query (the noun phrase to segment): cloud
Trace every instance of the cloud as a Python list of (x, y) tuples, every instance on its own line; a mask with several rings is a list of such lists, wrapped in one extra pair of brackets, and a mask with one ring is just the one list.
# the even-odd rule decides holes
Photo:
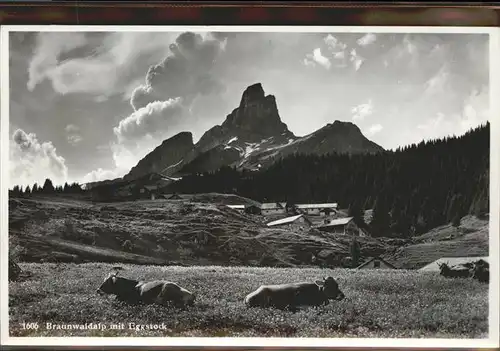
[(140, 75), (149, 65), (163, 57), (169, 49), (167, 43), (172, 34), (168, 33), (123, 32), (107, 33), (82, 33), (78, 32), (68, 33), (48, 32), (38, 34), (35, 51), (29, 66), (29, 74), (28, 89), (31, 91), (45, 79), (49, 79), (55, 92), (60, 94), (79, 93), (85, 93), (97, 95), (101, 101), (106, 97), (114, 94), (125, 93), (131, 90), (128, 85), (131, 79)]
[(446, 64), (434, 75), (430, 77), (425, 83), (425, 94), (433, 95), (437, 93), (442, 93), (446, 87), (449, 82), (449, 78), (450, 76), (448, 68)]
[(371, 33), (367, 33), (361, 38), (357, 40), (357, 44), (361, 46), (367, 46), (375, 42), (377, 37), (375, 34)]
[(459, 113), (450, 114), (448, 115), (440, 112), (434, 117), (429, 119), (423, 123), (417, 124), (417, 129), (421, 131), (420, 138), (426, 140), (440, 138), (445, 135), (452, 135), (459, 136), (480, 125), (490, 120), (489, 101), (489, 94), (486, 88), (482, 93), (474, 89), (470, 95), (466, 97), (462, 109)]
[(417, 125), (417, 128), (421, 130), (428, 131), (436, 131), (442, 125), (445, 120), (445, 117), (443, 113), (439, 113), (434, 117), (429, 119), (425, 122)]
[(147, 73), (144, 84), (136, 88), (132, 94), (130, 102), (135, 111), (155, 101), (163, 101), (172, 98), (182, 97), (186, 101), (190, 101), (198, 95), (206, 95), (219, 93), (223, 90), (223, 86), (219, 79), (212, 71), (219, 56), (224, 50), (224, 42), (216, 39), (210, 35), (202, 35), (189, 32), (185, 32), (178, 36), (175, 41), (169, 46), (170, 54), (159, 63), (150, 67)]
[(365, 118), (373, 113), (373, 103), (371, 99), (366, 103), (362, 104), (361, 104), (352, 108), (351, 113), (353, 114), (352, 119), (355, 121), (361, 121), (365, 119)]
[(70, 124), (65, 127), (65, 130), (67, 134), (66, 136), (67, 140), (71, 145), (75, 145), (79, 143), (83, 140), (83, 138), (80, 132), (80, 128), (74, 124)]
[(331, 66), (331, 63), (329, 59), (323, 55), (320, 48), (315, 48), (317, 49), (314, 49), (312, 54), (307, 54), (305, 59), (304, 60), (304, 64), (307, 66), (314, 66), (317, 64), (323, 67), (328, 70)]
[(118, 126), (114, 128), (114, 133), (117, 137), (119, 142), (139, 139), (147, 135), (155, 136), (159, 133), (164, 133), (172, 126), (180, 123), (186, 112), (182, 103), (182, 99), (178, 97), (174, 99), (170, 99), (166, 101), (158, 101), (152, 102), (145, 106), (135, 111), (130, 115), (119, 122)]
[(380, 124), (375, 124), (371, 126), (370, 126), (368, 130), (368, 134), (372, 136), (380, 132), (383, 128), (384, 127)]
[(324, 41), (330, 51), (334, 53), (342, 52), (347, 49), (347, 45), (331, 34), (328, 34), (324, 39)]
[(352, 49), (349, 54), (350, 54), (350, 61), (352, 62), (356, 72), (357, 71), (358, 71), (365, 60), (365, 59), (358, 54), (356, 50), (357, 49)]
[(35, 51), (30, 63), (28, 71), (29, 75), (29, 79), (27, 83), (28, 90), (32, 91), (36, 86), (38, 84), (47, 78), (52, 78), (52, 75), (58, 64), (58, 59), (61, 54), (71, 51), (71, 50), (85, 45), (87, 41), (84, 33), (77, 32), (71, 33), (52, 33), (39, 33), (37, 38)]
[(32, 133), (27, 133), (21, 129), (14, 130), (10, 141), (9, 170), (10, 180), (11, 186), (18, 185), (31, 185), (36, 182), (41, 186), (46, 178), (50, 178), (54, 184), (62, 184), (67, 181), (68, 175), (68, 171), (64, 158), (58, 155), (55, 147), (50, 141), (41, 143), (38, 140), (36, 134)]
[(110, 146), (113, 156), (115, 169), (106, 171), (112, 173), (116, 176), (123, 176), (145, 156), (156, 147), (164, 140), (178, 133), (179, 131), (188, 129), (190, 122), (190, 114), (188, 109), (183, 103), (182, 99), (180, 97), (164, 101), (156, 101), (138, 109), (128, 116), (120, 121), (113, 130), (118, 142), (112, 142)]
[(117, 170), (105, 170), (101, 168), (96, 169), (98, 170), (94, 170), (83, 176), (80, 182), (84, 184), (87, 183), (113, 179), (118, 178), (120, 177), (116, 171)]
[[(366, 59), (360, 55), (356, 49), (355, 45), (349, 45), (342, 41), (338, 38), (331, 34), (328, 34), (323, 40), (327, 48), (327, 55), (333, 59), (334, 61), (333, 65), (338, 68), (345, 68), (351, 65), (357, 72)], [(356, 44), (361, 47), (365, 47), (373, 43), (376, 39), (376, 35), (369, 33), (356, 41)], [(327, 56), (323, 59), (330, 60)], [(311, 60), (310, 56), (308, 59)]]
[(460, 120), (460, 128), (458, 132), (462, 134), (471, 129), (476, 127), (481, 124), (491, 119), (491, 116), (489, 106), (489, 89), (484, 89), (481, 93), (477, 90), (473, 90), (469, 96), (465, 100), (462, 114)]

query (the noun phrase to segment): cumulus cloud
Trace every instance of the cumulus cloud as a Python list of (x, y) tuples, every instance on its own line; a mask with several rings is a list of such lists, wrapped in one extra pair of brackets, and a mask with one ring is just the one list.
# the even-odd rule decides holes
[(334, 53), (344, 52), (345, 49), (346, 51), (347, 45), (331, 34), (329, 34), (323, 39), (326, 44), (329, 50)]
[(41, 185), (48, 177), (56, 184), (61, 184), (67, 181), (68, 175), (68, 171), (64, 158), (58, 155), (55, 147), (50, 141), (40, 143), (35, 133), (26, 133), (23, 129), (18, 129), (13, 132), (10, 142), (9, 157), (9, 173), (11, 186), (18, 185), (31, 185), (36, 182)]
[(104, 96), (127, 92), (130, 88), (127, 84), (132, 77), (139, 75), (141, 70), (145, 68), (165, 55), (168, 50), (166, 43), (173, 34), (167, 33), (124, 32), (106, 33), (87, 33), (75, 32), (71, 33), (49, 32), (43, 32), (38, 34), (36, 47), (29, 66), (29, 74), (28, 89), (32, 90), (45, 79), (49, 79), (54, 90), (60, 94), (77, 93), (87, 93), (99, 96), (102, 102)]
[(182, 104), (182, 100), (179, 96), (178, 98), (170, 99), (166, 101), (158, 101), (152, 102), (145, 106), (140, 108), (119, 122), (118, 126), (114, 128), (114, 132), (120, 143), (127, 141), (139, 139), (147, 135), (155, 136), (159, 133), (165, 133), (169, 128), (182, 122), (183, 115), (187, 112)]
[(333, 66), (337, 68), (342, 68), (353, 67), (355, 71), (358, 71), (366, 59), (359, 54), (356, 48), (356, 44), (361, 47), (366, 47), (373, 43), (376, 39), (376, 35), (369, 33), (356, 41), (355, 45), (349, 45), (347, 44), (337, 37), (331, 34), (326, 35), (323, 39), (323, 43), (327, 46), (324, 55), (320, 48), (315, 49), (312, 54), (306, 54), (306, 58), (304, 60), (304, 64), (310, 66), (320, 65), (328, 69)]
[(355, 121), (361, 121), (365, 119), (365, 118), (373, 113), (373, 103), (371, 99), (366, 103), (364, 103), (354, 107), (351, 110), (352, 115), (352, 119)]
[(133, 108), (137, 110), (155, 101), (163, 101), (173, 98), (182, 97), (186, 102), (200, 95), (206, 95), (221, 92), (224, 86), (211, 71), (224, 47), (224, 43), (210, 35), (203, 36), (195, 33), (185, 32), (178, 36), (170, 46), (170, 55), (166, 57), (159, 63), (149, 68), (145, 79), (145, 83), (134, 90), (130, 101)]
[(67, 141), (72, 145), (75, 145), (79, 143), (83, 140), (79, 127), (73, 124), (70, 124), (65, 127)]
[(331, 66), (331, 63), (329, 59), (323, 55), (320, 48), (315, 48), (317, 49), (314, 49), (312, 54), (307, 54), (305, 59), (304, 60), (304, 64), (307, 66), (314, 66), (319, 65), (323, 67), (328, 70)]
[(380, 132), (383, 128), (384, 127), (380, 124), (375, 124), (371, 126), (370, 126), (368, 130), (368, 134), (371, 136), (372, 136)]
[(96, 169), (98, 170), (94, 170), (83, 176), (80, 182), (84, 184), (94, 182), (114, 179), (120, 177), (119, 173), (115, 170), (105, 170), (101, 168)]
[(375, 34), (371, 33), (367, 33), (361, 38), (357, 40), (357, 44), (361, 46), (367, 46), (375, 42), (377, 37), (376, 36)]

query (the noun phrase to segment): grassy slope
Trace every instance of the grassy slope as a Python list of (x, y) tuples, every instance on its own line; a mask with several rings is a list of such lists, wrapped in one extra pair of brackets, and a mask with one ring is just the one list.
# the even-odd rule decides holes
[[(130, 262), (150, 264), (162, 262), (179, 262), (185, 264), (203, 265), (207, 264), (260, 265), (264, 256), (267, 264), (291, 266), (298, 264), (311, 264), (312, 254), (324, 250), (348, 254), (349, 238), (319, 233), (309, 236), (307, 232), (294, 233), (283, 229), (266, 228), (267, 219), (260, 216), (249, 216), (227, 208), (219, 203), (239, 201), (234, 195), (206, 194), (197, 195), (193, 200), (148, 200), (107, 204), (94, 204), (87, 202), (77, 202), (57, 198), (53, 199), (45, 198), (11, 199), (9, 213), (11, 247), (20, 246), (21, 260), (37, 262), (66, 254), (78, 256), (79, 260), (115, 262)], [(366, 256), (383, 253), (387, 246), (375, 240), (364, 239), (361, 252)], [(128, 239), (134, 246), (128, 252), (124, 252), (123, 244)], [(211, 204), (213, 200), (220, 204)]]
[(470, 216), (466, 216), (461, 221), (460, 227), (456, 228), (450, 225), (446, 225), (438, 227), (418, 237), (414, 238), (414, 244), (405, 246), (392, 253), (385, 255), (389, 260), (396, 263), (400, 268), (413, 269), (420, 268), (442, 257), (483, 256), (489, 256), (489, 221), (480, 219)]
[[(285, 268), (191, 267), (162, 267), (123, 265), (122, 275), (137, 279), (167, 279), (177, 282), (197, 295), (196, 305), (185, 310), (154, 306), (123, 306), (109, 296), (102, 297), (96, 294), (96, 289), (113, 266), (104, 263), (74, 264), (46, 264), (28, 263), (20, 266), (32, 275), (23, 281), (9, 284), (10, 330), (12, 336), (67, 336), (72, 335), (115, 336), (265, 336), (298, 337), (302, 336), (335, 337), (486, 337), (488, 328), (488, 286), (472, 280), (464, 281), (444, 278), (435, 273), (395, 270), (378, 271), (337, 269)], [(304, 308), (296, 313), (266, 309), (247, 309), (243, 303), (245, 295), (257, 288), (260, 284), (299, 281), (311, 281), (326, 275), (335, 276), (347, 298), (318, 309)], [(45, 328), (46, 322), (66, 324), (83, 323), (124, 323), (125, 330), (85, 331), (50, 331)], [(139, 324), (165, 324), (168, 329), (160, 331), (137, 331), (128, 329), (128, 322)], [(19, 326), (23, 321), (36, 322), (41, 326), (37, 331), (24, 330)]]

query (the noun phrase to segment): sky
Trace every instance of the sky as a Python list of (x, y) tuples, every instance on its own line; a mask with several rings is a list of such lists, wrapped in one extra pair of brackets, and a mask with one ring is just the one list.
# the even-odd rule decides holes
[(11, 32), (9, 47), (10, 112), (9, 173), (11, 185), (29, 185), (50, 178), (54, 183), (95, 181), (123, 176), (142, 158), (164, 140), (182, 131), (191, 131), (195, 142), (211, 127), (224, 121), (227, 115), (238, 106), (244, 89), (255, 83), (261, 83), (266, 93), (275, 95), (281, 119), (296, 136), (304, 136), (336, 120), (354, 122), (366, 137), (387, 149), (450, 135), (459, 135), (489, 120), (489, 59), (487, 34), (330, 33), (160, 32)]

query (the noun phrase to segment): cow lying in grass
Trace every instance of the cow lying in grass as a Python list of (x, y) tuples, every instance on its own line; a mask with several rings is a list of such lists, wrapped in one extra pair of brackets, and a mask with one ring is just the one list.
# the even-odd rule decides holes
[(109, 294), (116, 295), (117, 300), (133, 304), (150, 304), (155, 303), (161, 305), (165, 305), (172, 304), (179, 307), (193, 305), (195, 300), (195, 295), (187, 290), (172, 282), (166, 281), (159, 281), (143, 282), (117, 276), (117, 273), (111, 273), (105, 280), (97, 291), (100, 294)]
[(439, 266), (440, 271), (440, 275), (451, 278), (469, 278), (470, 276), (470, 271), (471, 270), (466, 267), (454, 268), (450, 267), (447, 263), (440, 263)]
[(342, 300), (345, 296), (339, 288), (337, 281), (331, 277), (327, 277), (322, 280), (318, 280), (313, 283), (307, 282), (276, 285), (263, 285), (253, 292), (247, 295), (243, 302), (249, 307), (271, 307), (279, 309), (287, 309), (295, 311), (297, 307), (302, 305), (307, 306), (314, 306), (327, 305), (330, 299), (335, 300)]
[(450, 266), (446, 263), (439, 264), (440, 274), (445, 277), (456, 278), (472, 278), (477, 280), (480, 282), (489, 282), (489, 264), (485, 261), (481, 259), (475, 262), (460, 264), (458, 268), (448, 267)]
[(470, 271), (471, 275), (472, 278), (477, 280), (480, 282), (484, 282), (488, 283), (489, 281), (489, 264), (485, 261), (481, 259), (473, 263), (473, 266)]

